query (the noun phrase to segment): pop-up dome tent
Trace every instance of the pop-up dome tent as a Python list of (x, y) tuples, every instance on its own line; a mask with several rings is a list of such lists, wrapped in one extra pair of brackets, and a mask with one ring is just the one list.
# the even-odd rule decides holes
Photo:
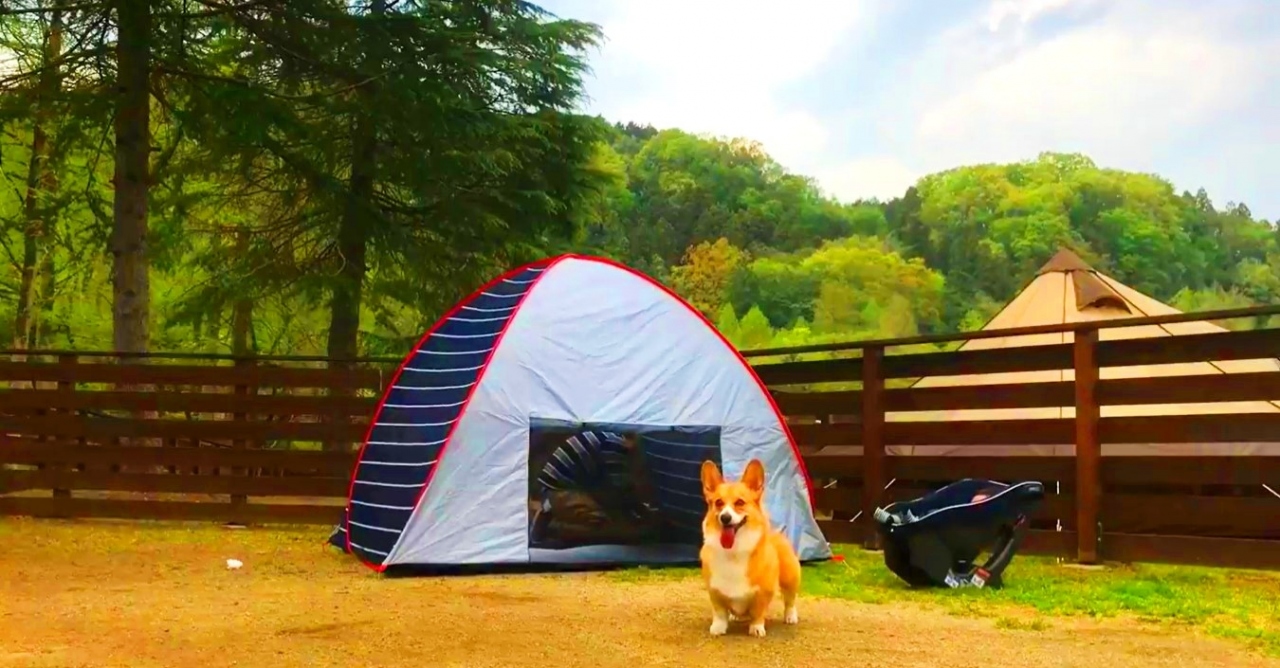
[[(644, 274), (605, 259), (566, 254), (512, 270), (463, 299), (422, 337), (387, 387), (358, 457), (345, 514), (329, 540), (379, 571), (396, 566), (422, 567), (692, 563), (697, 561), (705, 506), (699, 476), (703, 460), (714, 460), (730, 477), (738, 477), (752, 458), (760, 458), (767, 472), (765, 503), (774, 525), (785, 533), (805, 561), (830, 558), (831, 551), (814, 518), (810, 482), (797, 448), (772, 398), (748, 364), (705, 318), (680, 298)], [(542, 497), (538, 477), (559, 443), (582, 430), (622, 432), (634, 443), (651, 512), (664, 529), (635, 541), (612, 534), (558, 541), (535, 530)]]

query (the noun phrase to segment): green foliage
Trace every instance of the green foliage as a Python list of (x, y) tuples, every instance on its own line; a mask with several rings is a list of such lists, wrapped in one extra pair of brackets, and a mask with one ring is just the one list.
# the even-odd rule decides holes
[(739, 339), (741, 332), (741, 326), (732, 304), (725, 302), (716, 314), (715, 324), (718, 330), (724, 337), (732, 342)]
[(815, 300), (818, 294), (820, 278), (805, 269), (792, 255), (774, 255), (755, 259), (741, 270), (735, 273), (728, 286), (728, 298), (736, 310), (744, 312), (757, 305), (763, 310), (773, 326), (778, 328), (785, 327), (800, 318), (812, 318)]
[(703, 242), (689, 248), (683, 264), (672, 268), (670, 278), (671, 285), (696, 308), (709, 316), (716, 313), (725, 299), (727, 288), (733, 276), (748, 259), (746, 254), (722, 237), (713, 242)]
[(854, 286), (841, 282), (828, 280), (821, 284), (818, 296), (814, 303), (814, 330), (823, 333), (832, 333), (842, 331), (864, 329), (866, 325), (864, 316), (871, 317), (873, 326), (877, 315), (874, 308), (874, 301), (863, 301), (863, 306), (859, 308), (859, 292)]
[[(1061, 245), (1073, 247), (1096, 268), (1157, 299), (1168, 300), (1184, 288), (1198, 289), (1215, 285), (1230, 288), (1238, 283), (1235, 268), (1244, 261), (1263, 261), (1276, 246), (1275, 230), (1266, 222), (1253, 220), (1239, 206), (1229, 205), (1226, 211), (1217, 211), (1204, 193), (1177, 195), (1170, 184), (1157, 176), (1099, 168), (1082, 155), (1045, 153), (1034, 160), (1014, 164), (962, 167), (925, 177), (892, 212), (903, 224), (902, 241), (948, 280), (944, 322), (971, 326), (979, 316), (970, 316), (971, 305), (984, 297), (1003, 304), (1034, 276), (1036, 269)], [(1255, 294), (1255, 301), (1266, 302), (1280, 298), (1280, 292)]]
[(700, 242), (723, 237), (734, 246), (755, 254), (772, 250), (793, 251), (814, 246), (823, 239), (839, 238), (860, 231), (882, 232), (886, 226), (878, 207), (840, 204), (823, 197), (810, 179), (787, 173), (754, 142), (700, 137), (677, 130), (627, 132), (615, 127), (613, 144), (618, 153), (629, 158), (628, 179), (632, 196), (614, 247), (627, 247), (631, 258), (660, 257), (667, 266), (682, 262), (687, 249)]
[[(1253, 301), (1238, 288), (1225, 289), (1219, 286), (1197, 290), (1186, 288), (1175, 294), (1170, 304), (1181, 311), (1206, 311), (1245, 308), (1253, 305)], [(1242, 319), (1231, 319), (1215, 323), (1225, 328), (1238, 330), (1249, 329), (1256, 323)]]
[(753, 307), (743, 317), (740, 322), (736, 338), (733, 342), (741, 349), (755, 349), (767, 347), (773, 338), (774, 332), (763, 312), (757, 307)]
[(981, 330), (998, 314), (1003, 305), (997, 302), (982, 292), (978, 292), (974, 297), (969, 309), (965, 313), (959, 325), (958, 329), (965, 332)]

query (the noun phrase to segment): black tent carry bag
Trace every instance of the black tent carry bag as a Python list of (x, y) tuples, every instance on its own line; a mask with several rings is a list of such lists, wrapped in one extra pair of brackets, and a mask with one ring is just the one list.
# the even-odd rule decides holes
[[(983, 479), (963, 479), (910, 501), (894, 503), (875, 511), (874, 520), (884, 541), (885, 566), (913, 587), (1002, 587), (1002, 574), (1012, 560), (1027, 530), (1027, 517), (1037, 509), (1044, 497), (1043, 484), (1033, 481), (1009, 484)], [(973, 563), (984, 549), (990, 549), (991, 557), (980, 568)], [(980, 493), (988, 496), (975, 501)]]

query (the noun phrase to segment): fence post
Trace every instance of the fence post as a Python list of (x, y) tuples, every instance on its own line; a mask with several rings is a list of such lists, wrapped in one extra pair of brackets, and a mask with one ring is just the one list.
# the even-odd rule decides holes
[[(244, 357), (237, 357), (234, 361), (234, 366), (243, 369), (255, 366), (255, 359)], [(230, 498), (233, 509), (237, 509), (247, 503), (247, 495), (241, 494), (232, 494)], [(238, 397), (244, 397), (250, 394), (250, 386), (243, 384), (234, 387), (234, 394)], [(242, 423), (246, 422), (251, 418), (248, 414), (241, 412), (233, 413), (233, 421)], [(252, 475), (252, 472), (240, 467), (233, 467), (230, 472), (234, 476)], [(246, 448), (247, 442), (243, 439), (233, 439), (233, 448), (238, 450)], [(238, 522), (233, 519), (233, 523)]]
[[(74, 367), (78, 362), (77, 355), (58, 355), (58, 363), (65, 369), (70, 370), (74, 375)], [(75, 384), (74, 380), (62, 380), (57, 383), (57, 389), (61, 394), (69, 394), (75, 392)], [(70, 490), (64, 489), (53, 489), (51, 495), (55, 498), (70, 498), (71, 494)], [(83, 470), (83, 465), (77, 465), (73, 467), (66, 467), (66, 470)], [(77, 414), (75, 409), (67, 409), (64, 414), (71, 415)], [(86, 441), (82, 436), (78, 441), (80, 445), (84, 445)]]
[(877, 346), (864, 348), (862, 359), (862, 385), (861, 398), (862, 406), (863, 490), (861, 511), (864, 529), (863, 543), (864, 549), (875, 550), (880, 549), (880, 541), (874, 520), (874, 512), (879, 505), (885, 485), (885, 451), (883, 437), (884, 414), (883, 403), (884, 380), (882, 370), (884, 348)]
[(1096, 357), (1098, 329), (1085, 329), (1074, 332), (1075, 449), (1076, 475), (1075, 493), (1076, 503), (1077, 561), (1084, 564), (1097, 563), (1099, 558), (1099, 520), (1101, 455), (1098, 429), (1100, 414), (1096, 393), (1099, 371)]
[[(329, 384), (324, 390), (325, 396), (332, 398), (356, 396), (357, 392), (349, 382), (350, 377), (358, 371), (353, 360), (344, 358), (330, 360), (327, 366), (329, 370)], [(336, 402), (321, 418), (336, 430), (346, 427), (350, 422), (350, 416), (342, 410), (337, 408)], [(325, 451), (350, 451), (353, 444), (344, 440), (333, 439), (324, 441), (321, 449)]]

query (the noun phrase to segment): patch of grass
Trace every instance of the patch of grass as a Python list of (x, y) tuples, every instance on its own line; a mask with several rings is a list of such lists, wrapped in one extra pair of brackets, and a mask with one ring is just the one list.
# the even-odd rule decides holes
[(1280, 656), (1280, 634), (1274, 627), (1269, 630), (1259, 625), (1244, 627), (1232, 625), (1222, 625), (1215, 623), (1209, 625), (1208, 630), (1210, 634), (1219, 637), (1244, 642), (1265, 654)]
[[(844, 559), (805, 567), (804, 595), (842, 599), (871, 604), (908, 602), (941, 607), (954, 615), (994, 617), (999, 628), (1038, 631), (1048, 627), (1040, 616), (1130, 617), (1148, 622), (1195, 625), (1213, 636), (1244, 641), (1268, 653), (1280, 656), (1280, 573), (1155, 564), (1114, 565), (1088, 570), (1063, 565), (1051, 558), (1019, 556), (1006, 572), (1004, 589), (911, 589), (884, 566), (882, 555), (847, 546), (836, 546), (834, 551)], [(695, 569), (630, 569), (610, 574), (619, 581), (668, 580), (696, 576)], [(1015, 618), (1008, 614), (1015, 610), (1034, 613), (1029, 622), (1026, 613)]]
[(646, 584), (646, 582), (667, 582), (676, 581), (698, 576), (698, 569), (694, 568), (674, 567), (667, 567), (651, 568), (643, 566), (632, 568), (623, 568), (608, 572), (608, 577), (617, 582), (630, 582), (630, 584)]
[(695, 577), (699, 574), (699, 570), (695, 568), (683, 567), (662, 567), (654, 568), (643, 566), (639, 567), (624, 568), (607, 572), (609, 577), (617, 582), (632, 583), (646, 583), (672, 581), (677, 581)]
[(1041, 618), (1034, 618), (1027, 620), (1011, 617), (1000, 617), (994, 622), (997, 628), (1008, 630), (1027, 631), (1042, 631), (1048, 628), (1047, 622)]

